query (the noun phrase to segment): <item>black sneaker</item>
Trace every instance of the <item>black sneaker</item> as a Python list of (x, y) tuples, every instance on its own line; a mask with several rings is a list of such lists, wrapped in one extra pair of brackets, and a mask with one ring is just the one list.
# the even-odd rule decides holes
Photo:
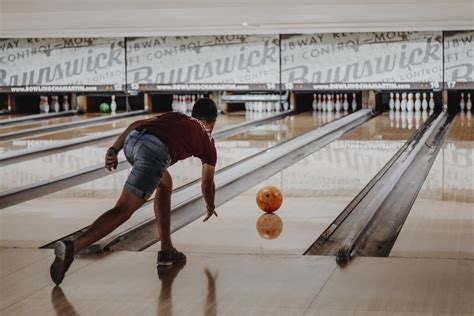
[(68, 240), (59, 241), (54, 244), (55, 255), (55, 259), (50, 268), (50, 275), (53, 281), (56, 285), (60, 284), (64, 278), (66, 272), (70, 266), (74, 259), (74, 245), (72, 241)]
[(186, 262), (186, 257), (183, 253), (178, 251), (174, 248), (170, 251), (160, 251), (158, 252), (157, 265), (160, 266), (168, 266), (173, 264), (174, 263)]

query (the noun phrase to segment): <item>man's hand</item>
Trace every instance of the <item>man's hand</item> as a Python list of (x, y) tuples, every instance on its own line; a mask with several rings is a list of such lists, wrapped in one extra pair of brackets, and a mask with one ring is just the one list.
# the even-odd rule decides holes
[(108, 149), (105, 158), (105, 166), (110, 172), (112, 169), (116, 169), (118, 164), (118, 160), (117, 156), (118, 152), (115, 148), (112, 147)]
[(207, 206), (207, 214), (203, 221), (204, 222), (205, 222), (211, 217), (213, 216), (211, 215), (216, 215), (214, 216), (218, 217), (218, 214), (216, 212), (214, 207), (211, 207)]

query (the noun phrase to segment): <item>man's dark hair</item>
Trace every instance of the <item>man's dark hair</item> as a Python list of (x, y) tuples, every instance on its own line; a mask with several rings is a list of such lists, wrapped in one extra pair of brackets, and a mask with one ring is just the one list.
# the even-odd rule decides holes
[(215, 103), (212, 99), (208, 98), (199, 98), (195, 103), (192, 109), (192, 117), (210, 123), (216, 121), (217, 115), (217, 107)]

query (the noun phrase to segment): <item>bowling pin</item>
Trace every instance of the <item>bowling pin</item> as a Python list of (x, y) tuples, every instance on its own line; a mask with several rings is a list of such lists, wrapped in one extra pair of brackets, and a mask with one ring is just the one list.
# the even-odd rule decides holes
[(433, 92), (430, 92), (430, 96), (429, 105), (430, 112), (434, 110), (435, 107), (434, 94)]
[(357, 102), (356, 93), (353, 93), (353, 99), (352, 97), (351, 107), (353, 112), (357, 110)]
[(394, 93), (392, 92), (390, 93), (389, 108), (391, 110), (393, 110), (395, 107)]
[(172, 104), (171, 102), (172, 111), (174, 111), (176, 106), (177, 101), (177, 97), (178, 96), (174, 95), (172, 97)]
[(322, 111), (322, 107), (321, 94), (318, 94), (318, 96), (317, 107), (318, 111)]
[(48, 98), (49, 97), (45, 96), (44, 111), (45, 113), (49, 113), (50, 109), (50, 106), (48, 102)]
[(69, 111), (69, 109), (70, 105), (69, 107), (68, 97), (69, 96), (65, 95), (63, 97), (63, 102), (62, 107), (64, 111)]
[(427, 96), (426, 92), (423, 93), (423, 97), (422, 101), (421, 106), (424, 112), (425, 111), (428, 109), (428, 105)]
[(348, 97), (348, 95), (346, 94), (344, 94), (344, 98), (343, 107), (344, 111), (347, 112), (349, 108)]
[(283, 101), (283, 107), (284, 111), (287, 111), (289, 108), (289, 104), (286, 100), (284, 103)]
[(313, 100), (312, 105), (313, 111), (316, 111), (317, 109), (317, 95), (315, 94), (313, 94)]
[(114, 114), (116, 113), (117, 105), (115, 99), (115, 95), (112, 95), (111, 97), (111, 101), (110, 105), (111, 113)]
[(461, 93), (459, 106), (460, 106), (461, 111), (464, 111), (465, 107), (464, 93)]
[(184, 107), (183, 105), (182, 112), (184, 113), (188, 112), (189, 109), (191, 109), (193, 104), (192, 103), (191, 95), (187, 95), (186, 98), (186, 102)]
[(54, 112), (59, 112), (60, 106), (58, 100), (58, 96), (53, 96), (51, 97), (52, 101), (52, 108)]
[(338, 112), (341, 110), (341, 105), (340, 98), (339, 94), (336, 94), (335, 99), (336, 97), (335, 106), (335, 111)]
[(266, 108), (267, 112), (271, 112), (273, 107), (272, 104), (272, 102), (268, 102), (267, 100), (266, 104)]
[(407, 111), (411, 112), (412, 110), (413, 112), (414, 104), (413, 97), (413, 93), (409, 93), (408, 96), (407, 107)]
[(327, 96), (325, 93), (322, 97), (322, 109), (325, 113), (327, 110)]
[(405, 93), (402, 93), (401, 107), (401, 111), (403, 111), (403, 112), (407, 110), (407, 93), (403, 92)]
[(192, 111), (192, 107), (193, 107), (196, 101), (196, 95), (192, 95), (190, 107), (189, 106), (188, 112), (191, 112)]
[(469, 93), (467, 94), (467, 98), (466, 107), (467, 111), (471, 111), (472, 107), (471, 94)]
[(332, 112), (334, 109), (334, 104), (332, 98), (333, 96), (332, 95), (328, 95), (327, 110), (328, 112)]
[(399, 111), (401, 107), (400, 98), (400, 97), (399, 93), (396, 93), (395, 105), (393, 106), (395, 106), (395, 110)]
[(421, 107), (420, 93), (418, 91), (415, 96), (415, 100), (414, 107), (415, 111), (420, 111)]
[(40, 101), (39, 105), (40, 113), (44, 112), (44, 96), (40, 96)]

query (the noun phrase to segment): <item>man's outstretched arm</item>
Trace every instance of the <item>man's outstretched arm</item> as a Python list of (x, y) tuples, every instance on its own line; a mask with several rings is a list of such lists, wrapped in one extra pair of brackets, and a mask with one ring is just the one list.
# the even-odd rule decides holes
[(206, 221), (213, 215), (217, 216), (217, 213), (215, 211), (215, 186), (214, 181), (215, 167), (207, 164), (202, 164), (202, 174), (201, 187), (204, 199), (205, 199), (207, 210), (207, 215), (203, 221)]

